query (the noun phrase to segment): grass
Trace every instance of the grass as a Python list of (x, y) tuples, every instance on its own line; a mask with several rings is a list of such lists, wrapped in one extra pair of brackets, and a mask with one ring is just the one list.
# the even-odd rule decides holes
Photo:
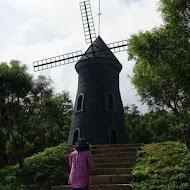
[(160, 143), (148, 145), (144, 146), (142, 150), (139, 153), (140, 156), (136, 165), (133, 171), (134, 179), (132, 185), (132, 190), (190, 190), (190, 154), (188, 150), (184, 144), (179, 142), (163, 142), (165, 143)]
[(25, 159), (25, 164), (23, 169), (19, 169), (19, 165), (11, 166), (7, 167), (1, 170), (0, 171), (0, 190), (36, 190), (46, 190), (51, 188), (51, 186), (56, 185), (67, 184), (69, 170), (68, 161), (68, 157), (67, 155), (69, 151), (69, 146), (66, 144), (60, 144), (59, 146), (45, 149), (45, 151), (34, 155), (31, 157)]

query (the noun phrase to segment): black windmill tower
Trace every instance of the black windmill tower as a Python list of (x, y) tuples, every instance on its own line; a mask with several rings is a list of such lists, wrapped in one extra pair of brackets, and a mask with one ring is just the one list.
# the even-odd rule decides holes
[[(80, 3), (81, 12), (86, 43), (91, 44), (85, 53), (78, 51), (34, 62), (34, 70), (38, 71), (76, 62), (75, 68), (79, 76), (78, 79), (78, 88), (72, 120), (68, 142), (71, 144), (75, 144), (79, 137), (84, 137), (92, 144), (123, 144), (127, 142), (127, 136), (124, 121), (124, 112), (119, 87), (119, 74), (122, 68), (122, 66), (113, 53), (125, 51), (127, 46), (127, 40), (106, 44), (99, 35), (96, 39), (96, 35), (90, 3), (90, 0), (86, 0)], [(99, 21), (100, 19), (100, 12), (99, 10)]]

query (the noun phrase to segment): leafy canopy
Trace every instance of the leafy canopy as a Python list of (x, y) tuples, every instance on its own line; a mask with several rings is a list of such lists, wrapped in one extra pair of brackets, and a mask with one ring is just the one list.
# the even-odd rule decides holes
[(131, 37), (128, 50), (129, 54), (129, 59), (132, 59), (136, 61), (136, 65), (134, 69), (134, 74), (132, 81), (136, 88), (143, 102), (148, 104), (151, 108), (162, 109), (169, 109), (176, 113), (177, 113), (181, 110), (190, 110), (190, 61), (190, 45), (189, 41), (190, 35), (190, 4), (188, 0), (160, 0), (160, 10), (162, 13), (165, 24), (162, 27), (153, 29), (152, 31), (142, 32)]

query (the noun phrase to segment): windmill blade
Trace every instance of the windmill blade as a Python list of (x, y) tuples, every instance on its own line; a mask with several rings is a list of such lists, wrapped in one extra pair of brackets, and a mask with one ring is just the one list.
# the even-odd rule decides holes
[(35, 73), (37, 71), (39, 71), (51, 68), (56, 67), (63, 65), (64, 65), (76, 62), (80, 59), (82, 55), (82, 51), (80, 50), (81, 51), (77, 51), (62, 55), (54, 57), (41, 60), (37, 61), (36, 60), (33, 64)]
[(92, 43), (96, 38), (96, 34), (94, 24), (91, 8), (90, 0), (86, 0), (82, 2), (81, 1), (80, 5), (82, 20), (84, 32), (85, 38), (87, 44)]
[(122, 40), (124, 41), (120, 41), (108, 44), (107, 45), (112, 52), (115, 53), (123, 51), (126, 51), (127, 50), (127, 46), (128, 46), (127, 40)]

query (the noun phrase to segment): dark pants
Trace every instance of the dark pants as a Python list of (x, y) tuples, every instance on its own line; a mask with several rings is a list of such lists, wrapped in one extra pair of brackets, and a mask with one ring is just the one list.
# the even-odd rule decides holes
[(73, 188), (73, 190), (88, 190), (88, 185), (87, 187), (81, 188)]

